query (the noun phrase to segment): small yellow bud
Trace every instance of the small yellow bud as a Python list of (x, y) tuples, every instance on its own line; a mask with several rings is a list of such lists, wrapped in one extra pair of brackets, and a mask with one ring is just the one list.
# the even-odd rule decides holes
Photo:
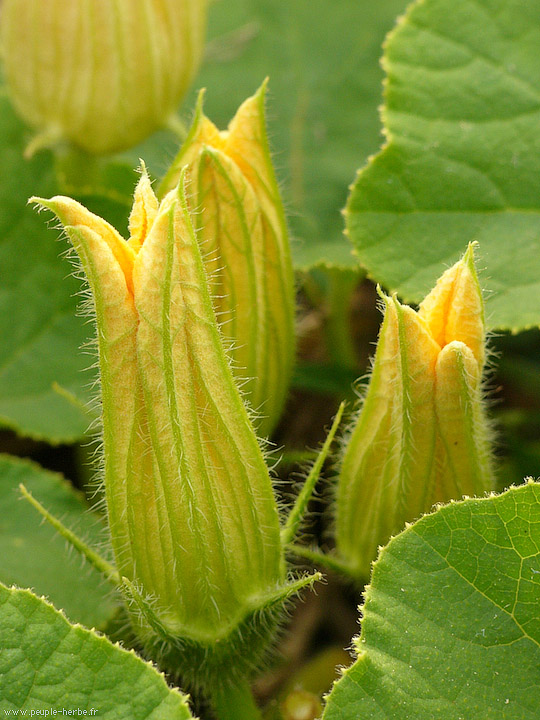
[(186, 166), (192, 180), (190, 202), (193, 209), (216, 311), (225, 340), (230, 344), (235, 375), (243, 381), (244, 392), (252, 408), (259, 414), (258, 429), (262, 435), (269, 435), (281, 413), (289, 384), (294, 358), (294, 279), (284, 213), (269, 152), (264, 115), (265, 84), (242, 104), (226, 131), (219, 131), (203, 113), (201, 93), (191, 131), (163, 183), (162, 194), (175, 185), (182, 167)]
[(493, 479), (490, 452), (490, 434), (482, 403), (481, 382), (485, 352), (485, 335), (483, 303), (474, 265), (472, 244), (461, 260), (444, 273), (434, 289), (421, 304), (418, 312), (399, 303), (397, 299), (384, 297), (385, 314), (366, 397), (343, 454), (337, 490), (336, 533), (337, 552), (356, 576), (365, 579), (378, 548), (410, 521), (429, 511), (433, 504), (468, 494), (477, 495), (492, 489)]
[(201, 57), (205, 32), (207, 0), (122, 0), (118, 3), (105, 0), (3, 0), (0, 35), (6, 80), (14, 105), (25, 121), (37, 130), (39, 136), (30, 144), (33, 148), (64, 139), (91, 153), (113, 152), (135, 145), (155, 130), (169, 122), (191, 82)]
[(70, 198), (33, 199), (58, 215), (80, 259), (91, 288), (95, 307), (101, 378), (105, 486), (109, 525), (118, 574), (130, 605), (134, 627), (145, 644), (167, 646), (166, 656), (195, 682), (251, 667), (261, 653), (285, 599), (308, 581), (287, 585), (278, 511), (268, 470), (226, 357), (208, 289), (207, 278), (186, 197), (186, 176), (159, 204), (144, 172), (136, 190), (130, 221), (131, 238), (127, 242), (110, 225)]
[(472, 243), (462, 259), (443, 274), (434, 288), (420, 304), (418, 315), (426, 322), (435, 341), (442, 347), (454, 340), (461, 341), (470, 348), (480, 368), (483, 369), (485, 358), (485, 324), (483, 299), (474, 264), (474, 253)]

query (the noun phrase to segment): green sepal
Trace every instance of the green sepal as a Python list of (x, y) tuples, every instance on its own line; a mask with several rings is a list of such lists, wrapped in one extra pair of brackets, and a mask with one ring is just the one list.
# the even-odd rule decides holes
[[(48, 522), (110, 582), (123, 591), (124, 595), (131, 604), (131, 616), (140, 615), (142, 621), (139, 635), (150, 657), (159, 658), (160, 664), (173, 674), (182, 676), (192, 688), (202, 688), (206, 691), (214, 685), (233, 683), (253, 671), (262, 661), (282, 619), (287, 603), (304, 588), (322, 580), (323, 576), (319, 572), (296, 579), (270, 593), (254, 599), (244, 618), (228, 636), (205, 642), (177, 634), (168, 629), (155, 613), (151, 598), (145, 597), (127, 577), (120, 578), (115, 568), (92, 549), (46, 510), (21, 483), (20, 489), (24, 498), (33, 505)], [(153, 634), (148, 633), (148, 626)]]
[(345, 402), (342, 402), (339, 407), (330, 430), (324, 443), (293, 506), (281, 531), (281, 540), (284, 547), (290, 544), (294, 540), (310, 499), (312, 495), (317, 481), (319, 477), (324, 463), (328, 456), (333, 441), (339, 426), (345, 407)]
[(60, 520), (55, 517), (27, 490), (25, 486), (21, 483), (19, 489), (22, 495), (44, 518), (48, 522), (54, 527), (56, 531), (70, 543), (78, 552), (82, 554), (95, 569), (102, 573), (104, 577), (116, 587), (120, 587), (121, 583), (119, 575), (113, 565), (103, 558), (63, 524)]
[(286, 607), (302, 589), (324, 579), (320, 571), (295, 579), (267, 594), (253, 599), (243, 618), (228, 635), (203, 641), (189, 636), (187, 627), (184, 634), (174, 633), (161, 622), (154, 611), (152, 599), (144, 596), (129, 580), (123, 577), (123, 588), (133, 603), (131, 614), (133, 619), (137, 610), (142, 618), (138, 634), (147, 655), (157, 661), (158, 665), (174, 677), (181, 677), (184, 685), (193, 691), (200, 691), (212, 695), (216, 688), (229, 687), (245, 681), (259, 669), (271, 652), (270, 648), (277, 632), (286, 615)]

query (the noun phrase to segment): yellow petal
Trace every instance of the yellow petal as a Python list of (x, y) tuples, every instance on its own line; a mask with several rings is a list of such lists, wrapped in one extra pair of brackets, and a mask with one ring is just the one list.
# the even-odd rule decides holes
[(192, 180), (190, 204), (197, 213), (196, 220), (204, 246), (204, 259), (216, 299), (216, 308), (226, 339), (232, 341), (233, 358), (238, 377), (248, 382), (244, 386), (247, 400), (258, 414), (257, 429), (264, 436), (269, 435), (279, 419), (286, 397), (295, 356), (295, 299), (293, 270), (284, 212), (269, 152), (264, 112), (265, 83), (257, 93), (242, 104), (226, 131), (220, 132), (203, 114), (200, 94), (192, 128), (160, 189), (160, 195), (174, 187), (184, 165)]
[(203, 109), (204, 91), (199, 92), (193, 120), (190, 130), (183, 144), (160, 185), (158, 194), (161, 199), (177, 186), (183, 167), (196, 163), (204, 145), (222, 150), (225, 141), (221, 132), (217, 128), (204, 114)]
[(58, 197), (50, 200), (32, 199), (54, 212), (66, 226), (65, 230), (79, 257), (90, 287), (94, 304), (99, 354), (105, 482), (109, 524), (115, 552), (117, 567), (120, 573), (133, 573), (133, 561), (129, 539), (127, 504), (128, 469), (139, 462), (132, 457), (140, 454), (137, 449), (141, 394), (139, 386), (135, 343), (138, 320), (131, 291), (127, 284), (126, 274), (118, 261), (118, 257), (127, 262), (133, 252), (115, 230), (103, 220), (68, 198)]
[(289, 369), (283, 366), (283, 357), (272, 333), (273, 326), (287, 321), (288, 308), (281, 303), (276, 295), (268, 292), (268, 284), (276, 269), (267, 261), (261, 209), (255, 193), (235, 163), (220, 151), (206, 147), (192, 173), (198, 188), (197, 200), (201, 210), (195, 217), (217, 317), (220, 323), (226, 346), (230, 346), (235, 376), (248, 382), (242, 384), (243, 391), (254, 409), (258, 411), (263, 419), (268, 416), (274, 419), (280, 400), (278, 389), (283, 375)]
[(268, 315), (268, 333), (274, 354), (279, 358), (278, 362), (268, 366), (264, 377), (269, 389), (267, 395), (271, 398), (261, 410), (269, 419), (267, 427), (262, 427), (262, 433), (270, 431), (279, 417), (284, 403), (294, 361), (295, 349), (295, 308), (294, 277), (285, 215), (271, 158), (267, 135), (264, 104), (266, 89), (266, 81), (258, 91), (241, 105), (229, 126), (224, 151), (242, 172), (255, 194), (261, 208), (264, 240), (265, 282), (265, 292), (277, 310)]
[(130, 237), (128, 244), (137, 254), (152, 226), (158, 211), (158, 201), (154, 193), (146, 169), (143, 165), (142, 174), (135, 191), (133, 207), (129, 219), (129, 227)]
[(472, 351), (480, 367), (483, 367), (485, 356), (485, 328), (483, 299), (474, 263), (474, 247), (471, 243), (462, 259), (444, 273), (438, 281), (435, 287), (426, 297), (420, 305), (419, 314), (427, 324), (435, 340), (442, 347), (455, 340), (465, 343)]
[(30, 202), (35, 202), (53, 211), (58, 217), (65, 228), (77, 226), (82, 232), (85, 228), (98, 237), (92, 244), (97, 252), (101, 245), (106, 245), (111, 252), (117, 264), (123, 273), (126, 285), (129, 291), (133, 296), (133, 287), (132, 274), (135, 255), (133, 250), (117, 231), (114, 227), (73, 199), (63, 196), (56, 196), (47, 201), (41, 198), (31, 198)]
[(246, 100), (240, 107), (229, 125), (224, 150), (236, 163), (252, 186), (259, 199), (263, 211), (273, 228), (276, 235), (282, 236), (280, 243), (285, 243), (286, 237), (285, 221), (278, 187), (271, 159), (267, 136), (264, 104), (266, 91), (266, 81), (254, 95)]

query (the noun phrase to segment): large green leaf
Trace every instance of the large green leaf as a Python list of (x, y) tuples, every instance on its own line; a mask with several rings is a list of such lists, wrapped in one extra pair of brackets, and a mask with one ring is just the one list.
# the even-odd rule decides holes
[(104, 525), (100, 517), (90, 511), (83, 500), (61, 476), (44, 470), (32, 463), (7, 456), (0, 456), (0, 581), (6, 584), (15, 584), (21, 587), (29, 587), (40, 594), (46, 595), (57, 607), (62, 608), (72, 621), (80, 622), (90, 627), (102, 627), (112, 617), (116, 608), (110, 587), (96, 570), (82, 563), (78, 555), (68, 548), (66, 541), (48, 524), (28, 502), (22, 499), (18, 487), (21, 482), (55, 516), (92, 546), (102, 548), (106, 536)]
[(480, 241), (480, 257), (487, 268), (483, 274), (488, 292), (488, 321), (492, 327), (518, 329), (540, 323), (540, 59), (540, 2), (536, 0), (421, 0), (413, 5), (387, 43), (383, 62), (388, 76), (383, 117), (389, 144), (360, 172), (350, 198), (347, 214), (348, 228), (360, 259), (373, 277), (391, 289), (397, 289), (406, 299), (418, 301), (433, 284), (444, 266), (456, 261), (470, 240)]
[(324, 720), (507, 720), (537, 720), (540, 706), (540, 484), (534, 483), (511, 489), (499, 496), (453, 503), (418, 521), (390, 542), (374, 565), (371, 586), (366, 590), (361, 636), (356, 642), (358, 658), (337, 683), (328, 697)]
[(189, 720), (191, 716), (184, 696), (179, 691), (168, 688), (163, 677), (148, 663), (143, 662), (132, 652), (127, 652), (103, 637), (78, 625), (71, 625), (62, 614), (27, 590), (10, 589), (0, 584), (0, 708), (6, 716), (18, 710), (26, 710), (28, 715), (53, 717), (55, 709), (58, 716), (93, 717), (103, 720)]
[[(25, 434), (55, 442), (70, 441), (83, 436), (90, 420), (82, 406), (70, 401), (69, 392), (85, 398), (85, 386), (92, 378), (82, 370), (91, 362), (79, 352), (79, 346), (86, 340), (89, 330), (75, 314), (79, 284), (69, 273), (69, 265), (58, 257), (64, 248), (55, 242), (55, 234), (48, 230), (44, 218), (27, 206), (27, 199), (34, 194), (47, 197), (55, 192), (50, 153), (43, 152), (31, 160), (23, 160), (22, 152), (29, 137), (21, 122), (16, 118), (6, 98), (0, 93), (0, 335), (0, 423)], [(55, 383), (59, 383), (64, 389), (63, 393), (57, 391)]]

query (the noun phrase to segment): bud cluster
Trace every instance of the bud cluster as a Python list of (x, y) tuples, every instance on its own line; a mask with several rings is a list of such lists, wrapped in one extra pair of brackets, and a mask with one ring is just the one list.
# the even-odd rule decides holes
[[(126, 241), (115, 228), (71, 198), (61, 196), (33, 201), (57, 214), (76, 252), (91, 289), (97, 330), (101, 389), (105, 497), (115, 568), (66, 530), (60, 531), (122, 590), (136, 635), (152, 657), (210, 695), (236, 682), (259, 661), (271, 640), (287, 599), (319, 575), (288, 582), (285, 549), (291, 546), (341, 418), (343, 406), (287, 520), (281, 525), (272, 483), (256, 434), (270, 435), (282, 409), (294, 358), (294, 283), (285, 219), (265, 135), (264, 86), (239, 109), (226, 131), (220, 132), (203, 113), (200, 95), (193, 126), (156, 197), (144, 167), (135, 194)], [(471, 244), (463, 258), (445, 273), (417, 311), (383, 294), (384, 317), (366, 398), (344, 446), (335, 501), (337, 557), (322, 559), (358, 579), (366, 579), (378, 546), (436, 503), (489, 490), (493, 484), (489, 429), (482, 404), (481, 383), (485, 359), (484, 309)], [(60, 529), (61, 525), (24, 491), (32, 503)], [(248, 407), (258, 411), (255, 430)]]

